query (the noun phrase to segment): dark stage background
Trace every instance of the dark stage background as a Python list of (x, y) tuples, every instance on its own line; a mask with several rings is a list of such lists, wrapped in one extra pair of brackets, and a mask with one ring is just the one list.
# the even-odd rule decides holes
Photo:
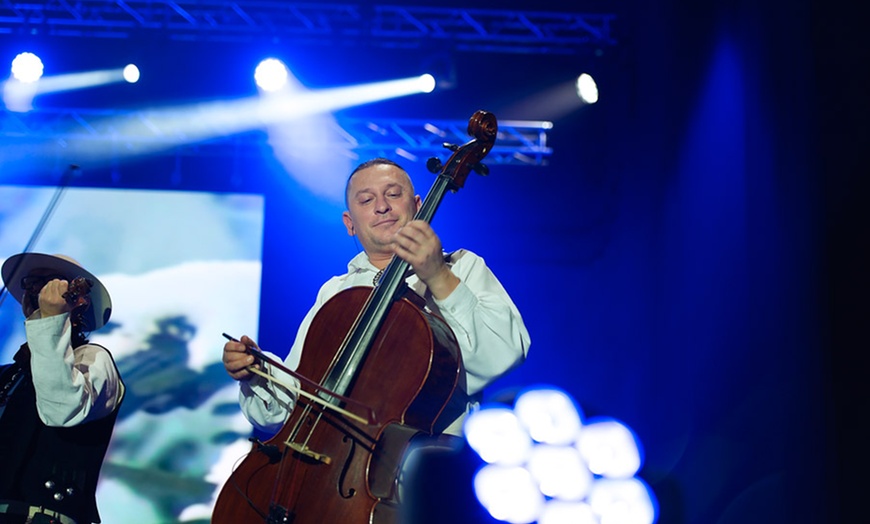
[[(107, 87), (45, 97), (44, 106), (128, 108), (237, 96), (251, 90), (249, 68), (266, 53), (283, 53), (302, 82), (313, 88), (403, 76), (436, 52), (447, 52), (456, 68), (456, 89), (342, 110), (346, 117), (467, 119), (477, 108), (492, 111), (501, 120), (553, 120), (547, 141), (554, 151), (545, 166), (492, 165), (489, 178), (472, 176), (463, 190), (446, 198), (433, 222), (447, 250), (466, 246), (484, 257), (513, 296), (533, 339), (528, 361), (489, 389), (494, 400), (535, 384), (553, 384), (571, 393), (588, 416), (613, 416), (634, 429), (646, 452), (642, 477), (659, 499), (661, 524), (859, 522), (865, 513), (866, 457), (867, 243), (867, 42), (858, 16), (836, 2), (728, 1), (498, 2), (438, 3), (442, 7), (613, 13), (613, 43), (568, 54), (449, 50), (449, 42), (429, 41), (413, 49), (314, 45), (292, 48), (263, 44), (170, 41), (157, 32), (119, 41), (90, 37), (0, 35), (4, 60), (24, 40), (47, 50), (60, 44), (69, 58), (86, 64), (91, 52), (135, 57), (150, 77), (124, 90)], [(265, 195), (260, 345), (278, 353), (286, 351), (322, 280), (341, 272), (357, 248), (340, 225), (341, 206), (319, 199), (288, 177), (264, 149), (262, 156), (231, 160), (207, 155), (155, 155), (84, 169), (78, 185), (251, 192)], [(598, 73), (601, 101), (560, 116), (535, 103), (537, 95), (574, 77), (583, 67)], [(44, 182), (51, 170), (35, 158), (33, 169), (18, 169), (7, 183)], [(422, 164), (408, 165), (423, 196), (431, 183)], [(192, 80), (194, 72), (210, 80)]]

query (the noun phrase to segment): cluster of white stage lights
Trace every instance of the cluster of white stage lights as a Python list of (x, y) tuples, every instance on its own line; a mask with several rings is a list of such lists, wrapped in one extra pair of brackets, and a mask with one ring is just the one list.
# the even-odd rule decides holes
[(653, 524), (658, 519), (658, 503), (648, 485), (636, 476), (643, 462), (641, 447), (629, 427), (613, 419), (583, 420), (582, 412), (568, 395), (557, 388), (542, 387), (528, 390), (517, 397), (513, 409), (499, 405), (484, 407), (469, 416), (464, 427), (467, 442), (486, 464), (474, 476), (474, 491), (479, 502), (496, 519), (514, 524)]

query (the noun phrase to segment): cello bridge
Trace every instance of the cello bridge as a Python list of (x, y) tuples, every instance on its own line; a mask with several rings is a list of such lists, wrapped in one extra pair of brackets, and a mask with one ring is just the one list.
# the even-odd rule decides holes
[(300, 444), (289, 442), (284, 443), (291, 449), (296, 452), (302, 455), (313, 459), (324, 464), (328, 465), (331, 463), (331, 459), (329, 456), (315, 452), (306, 446)]

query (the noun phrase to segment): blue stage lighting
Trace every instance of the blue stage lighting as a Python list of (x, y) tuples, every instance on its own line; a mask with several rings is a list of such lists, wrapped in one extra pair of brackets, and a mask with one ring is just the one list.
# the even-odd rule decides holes
[(420, 92), (425, 93), (431, 93), (434, 89), (436, 85), (435, 78), (430, 74), (424, 74), (419, 77), (420, 87)]
[(486, 406), (468, 416), (464, 428), (467, 442), (486, 464), (474, 476), (474, 489), (478, 500), (495, 519), (516, 524), (600, 524), (611, 522), (630, 524), (654, 524), (658, 516), (658, 504), (650, 488), (636, 476), (642, 464), (642, 454), (636, 436), (628, 427), (613, 419), (585, 421), (578, 406), (566, 393), (556, 388), (539, 387), (530, 389), (517, 397), (513, 409), (503, 406)]
[(130, 83), (137, 83), (140, 77), (140, 72), (137, 66), (133, 64), (128, 64), (123, 70), (123, 74), (124, 80)]
[(513, 524), (525, 524), (534, 522), (543, 510), (546, 503), (545, 498), (539, 489), (535, 480), (526, 468), (517, 466), (505, 466), (490, 464), (485, 466), (476, 474), (473, 482), (475, 494), (480, 502), (494, 518)]
[(592, 76), (586, 73), (584, 73), (578, 76), (576, 83), (577, 94), (579, 98), (589, 105), (597, 102), (599, 97), (598, 88), (596, 82)]
[(526, 461), (533, 444), (532, 439), (514, 412), (507, 408), (497, 408), (493, 407), (476, 413), (474, 417), (469, 417), (465, 427), (466, 438), (471, 448), (485, 461), (491, 464), (508, 465), (520, 465)]
[(269, 92), (273, 92), (282, 88), (287, 84), (288, 74), (288, 70), (285, 64), (280, 60), (273, 58), (269, 58), (260, 62), (255, 70), (254, 78), (257, 86), (264, 91)]
[(29, 52), (25, 52), (17, 55), (12, 62), (11, 69), (12, 77), (23, 83), (34, 83), (42, 77), (44, 67), (40, 58), (34, 54)]

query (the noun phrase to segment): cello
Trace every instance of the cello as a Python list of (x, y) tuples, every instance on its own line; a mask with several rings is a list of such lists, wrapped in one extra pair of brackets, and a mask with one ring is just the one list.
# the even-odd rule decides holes
[[(400, 521), (399, 478), (404, 455), (416, 440), (434, 435), (436, 424), (460, 381), (461, 356), (456, 338), (444, 319), (424, 308), (425, 301), (405, 284), (409, 264), (395, 255), (374, 287), (353, 287), (339, 292), (320, 308), (309, 327), (298, 369), (292, 372), (276, 362), (268, 361), (301, 380), (296, 404), (280, 431), (264, 443), (254, 438), (252, 448), (223, 485), (213, 509), (212, 524), (276, 524), (365, 523), (388, 524)], [(490, 152), (497, 136), (497, 120), (492, 113), (477, 110), (468, 122), (468, 134), (475, 138), (460, 146), (445, 144), (453, 153), (445, 164), (432, 157), (426, 167), (438, 176), (414, 219), (430, 222), (446, 193), (459, 191), (471, 170), (483, 175), (489, 172), (481, 160)]]

